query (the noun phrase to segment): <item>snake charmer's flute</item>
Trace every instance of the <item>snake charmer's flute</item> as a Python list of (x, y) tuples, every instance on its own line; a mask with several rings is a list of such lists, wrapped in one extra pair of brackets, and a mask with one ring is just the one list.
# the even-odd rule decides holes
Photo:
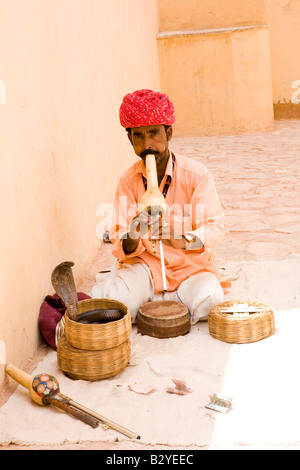
[[(156, 164), (156, 160), (154, 155), (148, 154), (146, 157), (146, 165), (147, 185), (147, 189), (143, 196), (141, 200), (141, 205), (145, 207), (149, 213), (158, 217), (162, 217), (166, 212), (166, 206), (165, 199), (158, 187), (157, 171)], [(162, 241), (160, 238), (159, 242), (160, 256), (162, 275), (163, 287), (164, 291), (167, 291), (167, 285)], [(152, 244), (154, 253), (155, 251), (155, 240), (153, 240)]]
[(40, 374), (34, 377), (28, 374), (10, 363), (6, 367), (6, 373), (28, 390), (33, 401), (38, 404), (43, 406), (52, 405), (63, 410), (64, 411), (94, 428), (98, 426), (100, 422), (130, 438), (140, 439), (139, 435), (108, 419), (91, 410), (60, 393), (59, 384), (56, 378), (48, 374)]

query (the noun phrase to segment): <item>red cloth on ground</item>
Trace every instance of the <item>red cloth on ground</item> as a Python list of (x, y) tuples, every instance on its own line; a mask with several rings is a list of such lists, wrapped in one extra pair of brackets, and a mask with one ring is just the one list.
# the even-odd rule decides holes
[[(46, 296), (40, 308), (39, 319), (39, 327), (42, 335), (45, 341), (56, 350), (55, 334), (56, 328), (58, 324), (62, 318), (65, 312), (66, 308), (63, 302), (56, 293), (53, 296), (49, 295)], [(91, 298), (91, 297), (81, 292), (77, 292), (78, 301)]]

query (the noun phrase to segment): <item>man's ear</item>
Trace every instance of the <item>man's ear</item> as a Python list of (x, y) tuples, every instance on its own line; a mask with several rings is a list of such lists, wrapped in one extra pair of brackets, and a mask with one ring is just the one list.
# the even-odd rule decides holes
[(167, 129), (166, 133), (167, 135), (167, 141), (170, 141), (172, 138), (173, 133), (173, 129), (172, 126), (169, 126)]
[(127, 131), (127, 136), (131, 144), (133, 145), (131, 131)]

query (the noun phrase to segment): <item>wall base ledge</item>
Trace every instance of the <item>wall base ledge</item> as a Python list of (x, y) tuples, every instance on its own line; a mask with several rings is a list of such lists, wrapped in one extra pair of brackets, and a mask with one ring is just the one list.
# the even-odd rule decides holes
[(172, 38), (180, 36), (194, 36), (212, 34), (221, 34), (234, 32), (239, 31), (243, 31), (251, 29), (255, 29), (268, 28), (268, 25), (263, 24), (259, 25), (237, 26), (226, 28), (209, 29), (195, 30), (184, 30), (172, 31), (160, 32), (157, 37), (159, 39), (165, 39)]

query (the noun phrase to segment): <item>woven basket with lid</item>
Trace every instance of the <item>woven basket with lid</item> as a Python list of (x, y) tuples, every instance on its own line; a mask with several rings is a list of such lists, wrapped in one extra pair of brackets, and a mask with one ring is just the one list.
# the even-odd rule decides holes
[(212, 308), (208, 317), (208, 325), (211, 336), (221, 341), (229, 343), (249, 343), (259, 341), (273, 335), (275, 331), (275, 323), (274, 314), (271, 308), (265, 304), (248, 300), (233, 300), (221, 303)]
[(83, 313), (98, 309), (118, 309), (124, 314), (122, 319), (101, 324), (83, 324), (79, 322), (71, 320), (66, 310), (65, 321), (65, 335), (68, 342), (75, 348), (90, 350), (103, 350), (118, 346), (128, 339), (130, 335), (132, 326), (130, 314), (128, 308), (122, 303), (112, 299), (88, 299), (78, 302), (77, 316)]
[(59, 368), (71, 378), (92, 381), (100, 380), (114, 376), (118, 374), (124, 370), (129, 362), (131, 353), (131, 345), (129, 339), (117, 346), (109, 349), (96, 351), (96, 350), (91, 351), (75, 348), (67, 342), (65, 335), (63, 335), (59, 340), (57, 346), (57, 361)]
[(78, 302), (77, 319), (84, 313), (96, 310), (119, 310), (121, 318), (103, 323), (82, 323), (70, 319), (67, 309), (65, 315), (65, 330), (63, 336), (58, 340), (57, 347), (57, 362), (60, 369), (65, 373), (72, 378), (93, 381), (109, 378), (118, 374), (125, 369), (130, 360), (131, 352), (130, 334), (131, 332), (131, 319), (129, 310), (123, 303), (110, 299), (87, 299)]

